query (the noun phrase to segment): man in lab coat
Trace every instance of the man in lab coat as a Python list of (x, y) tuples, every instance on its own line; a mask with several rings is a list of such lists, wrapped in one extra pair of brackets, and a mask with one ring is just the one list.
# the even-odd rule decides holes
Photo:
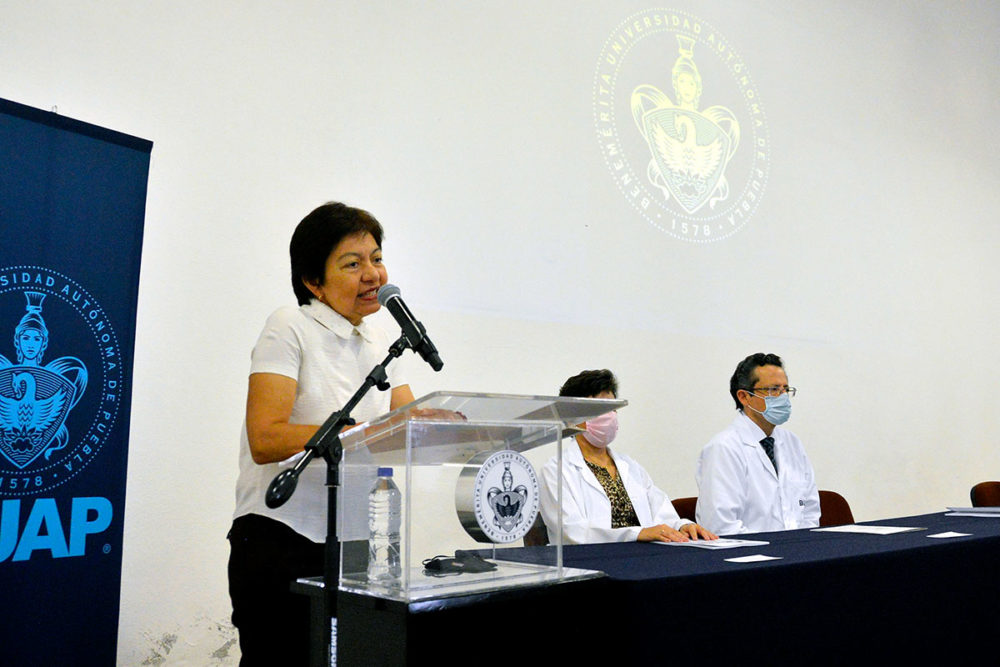
[(699, 524), (720, 535), (814, 527), (819, 525), (820, 505), (813, 470), (800, 441), (792, 432), (779, 427), (790, 418), (791, 400), (797, 390), (789, 386), (782, 360), (775, 354), (755, 353), (740, 362), (730, 381), (730, 391), (739, 413), (729, 427), (712, 438), (702, 451), (697, 465), (696, 478), (699, 488), (696, 517)]

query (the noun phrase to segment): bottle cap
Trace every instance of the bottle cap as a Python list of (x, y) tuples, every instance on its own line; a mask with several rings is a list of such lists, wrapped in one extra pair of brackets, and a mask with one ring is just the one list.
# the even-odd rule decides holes
[(393, 469), (390, 467), (378, 467), (377, 477), (393, 477)]

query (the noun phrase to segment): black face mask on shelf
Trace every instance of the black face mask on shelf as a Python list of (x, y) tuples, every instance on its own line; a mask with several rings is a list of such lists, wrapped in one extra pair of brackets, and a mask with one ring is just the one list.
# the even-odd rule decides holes
[(466, 572), (479, 573), (496, 570), (496, 564), (485, 560), (472, 552), (457, 550), (454, 558), (441, 555), (430, 558), (423, 561), (424, 573), (429, 576), (439, 576), (458, 575)]

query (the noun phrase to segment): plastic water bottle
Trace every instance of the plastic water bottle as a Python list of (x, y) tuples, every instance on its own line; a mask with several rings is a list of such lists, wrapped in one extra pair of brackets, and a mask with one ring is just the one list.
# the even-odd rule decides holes
[(374, 583), (387, 584), (398, 580), (401, 574), (400, 555), (401, 495), (392, 478), (393, 472), (390, 467), (379, 467), (378, 476), (369, 494), (369, 546), (368, 581)]

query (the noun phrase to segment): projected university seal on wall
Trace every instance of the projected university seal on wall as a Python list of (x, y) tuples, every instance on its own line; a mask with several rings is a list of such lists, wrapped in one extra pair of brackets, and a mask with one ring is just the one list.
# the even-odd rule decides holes
[(628, 202), (647, 222), (675, 237), (696, 242), (721, 240), (742, 229), (755, 213), (767, 183), (770, 148), (763, 108), (747, 67), (725, 37), (701, 19), (670, 9), (651, 9), (630, 16), (612, 32), (598, 60), (594, 89), (594, 115), (601, 151), (615, 181)]
[[(14, 497), (34, 494), (64, 484), (89, 464), (101, 448), (116, 419), (122, 370), (117, 338), (102, 308), (88, 292), (71, 279), (55, 271), (37, 266), (0, 267), (0, 497)], [(4, 347), (10, 347), (10, 356), (4, 355)]]

